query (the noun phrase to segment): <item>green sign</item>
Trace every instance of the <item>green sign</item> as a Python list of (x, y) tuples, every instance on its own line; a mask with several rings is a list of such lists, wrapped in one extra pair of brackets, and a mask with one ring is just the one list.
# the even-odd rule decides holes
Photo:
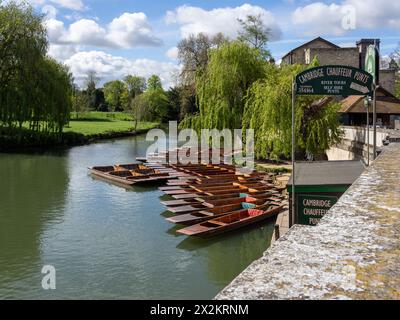
[(328, 196), (306, 195), (297, 195), (297, 216), (299, 224), (308, 225), (316, 225), (319, 221), (332, 206), (337, 202), (338, 198), (333, 196)]
[(372, 75), (374, 82), (376, 79), (376, 50), (374, 45), (369, 45), (366, 53), (365, 64), (365, 70)]
[(356, 95), (366, 96), (372, 92), (373, 78), (371, 74), (363, 70), (348, 66), (332, 65), (310, 68), (302, 72), (296, 76), (296, 94), (301, 95), (339, 95), (343, 96)]

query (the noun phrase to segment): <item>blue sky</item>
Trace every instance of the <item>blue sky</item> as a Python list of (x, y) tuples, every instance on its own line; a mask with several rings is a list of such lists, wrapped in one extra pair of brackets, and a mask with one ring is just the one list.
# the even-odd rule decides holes
[(397, 46), (400, 41), (400, 1), (388, 0), (344, 0), (322, 1), (300, 0), (247, 1), (203, 0), (182, 1), (174, 0), (167, 1), (91, 0), (29, 0), (37, 10), (46, 14), (45, 24), (48, 30), (50, 43), (50, 54), (70, 67), (78, 84), (83, 82), (86, 72), (94, 70), (103, 81), (120, 78), (129, 73), (148, 76), (154, 73), (159, 74), (165, 87), (173, 85), (179, 70), (179, 63), (176, 59), (176, 44), (185, 36), (202, 32), (210, 34), (222, 32), (231, 38), (236, 38), (239, 26), (236, 20), (250, 14), (260, 14), (264, 22), (273, 32), (269, 48), (277, 61), (291, 49), (317, 36), (321, 36), (341, 46), (354, 46), (356, 41), (362, 38), (381, 38), (381, 55), (389, 55)]

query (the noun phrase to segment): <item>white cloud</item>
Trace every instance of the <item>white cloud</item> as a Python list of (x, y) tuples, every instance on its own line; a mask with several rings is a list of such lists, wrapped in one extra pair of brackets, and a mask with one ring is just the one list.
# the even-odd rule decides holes
[(128, 48), (133, 47), (137, 45), (146, 46), (157, 46), (162, 44), (162, 40), (154, 36), (151, 28), (144, 13), (140, 12), (138, 13), (124, 13), (119, 17), (114, 19), (108, 26), (109, 33), (107, 37), (111, 42), (123, 48)]
[(328, 5), (324, 3), (320, 2), (313, 3), (296, 9), (292, 15), (292, 22), (295, 28), (298, 32), (308, 36), (325, 35), (342, 35), (349, 31), (354, 30), (353, 28), (344, 28), (342, 23), (348, 21), (346, 17), (351, 17), (351, 12), (354, 12), (354, 25), (355, 29), (372, 29), (388, 27), (396, 29), (400, 29), (400, 2), (391, 0), (345, 0), (339, 3), (333, 3)]
[(70, 25), (68, 30), (61, 39), (61, 43), (62, 42), (85, 45), (88, 46), (102, 46), (107, 47), (112, 45), (106, 38), (107, 33), (105, 29), (99, 26), (99, 25), (96, 21), (87, 19), (82, 19), (75, 22)]
[(171, 59), (174, 60), (176, 60), (178, 57), (178, 49), (177, 47), (173, 47), (169, 49), (168, 49), (166, 53), (166, 56)]
[(83, 85), (86, 76), (89, 71), (95, 71), (100, 78), (102, 83), (115, 79), (120, 79), (126, 75), (131, 74), (142, 76), (146, 78), (153, 74), (159, 75), (162, 81), (164, 88), (167, 88), (174, 85), (173, 75), (180, 69), (177, 65), (171, 63), (158, 61), (147, 59), (141, 59), (131, 60), (121, 57), (116, 56), (100, 51), (82, 51), (74, 54), (69, 59), (65, 60), (65, 64), (69, 66), (72, 73), (73, 73), (75, 80), (78, 85)]
[(55, 19), (47, 19), (45, 22), (48, 32), (51, 44), (70, 44), (84, 46), (93, 46), (105, 48), (118, 48), (127, 49), (142, 46), (158, 46), (162, 44), (162, 40), (158, 38), (154, 35), (150, 26), (144, 13), (124, 13), (119, 17), (114, 19), (110, 24), (105, 27), (100, 26), (95, 20), (89, 19), (81, 19), (73, 23), (67, 28), (65, 26), (63, 22)]
[(272, 34), (271, 39), (274, 40), (278, 39), (281, 35), (281, 31), (272, 13), (261, 7), (248, 4), (244, 4), (241, 6), (233, 8), (229, 7), (213, 9), (208, 11), (198, 7), (188, 6), (184, 5), (179, 7), (173, 11), (168, 11), (165, 18), (166, 24), (178, 24), (180, 27), (181, 36), (186, 37), (191, 34), (197, 34), (201, 32), (211, 35), (221, 32), (225, 35), (231, 38), (236, 38), (239, 30), (240, 30), (241, 26), (237, 19), (244, 19), (249, 15), (260, 15), (265, 25), (270, 29)]
[(67, 8), (69, 9), (76, 10), (80, 11), (85, 9), (85, 7), (82, 1), (80, 0), (51, 0), (49, 1), (60, 6), (61, 7)]

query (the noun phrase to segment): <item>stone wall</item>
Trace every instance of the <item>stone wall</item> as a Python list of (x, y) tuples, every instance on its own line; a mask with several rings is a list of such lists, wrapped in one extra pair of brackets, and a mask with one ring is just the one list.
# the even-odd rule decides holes
[[(368, 152), (367, 137), (367, 132), (366, 127), (346, 126), (342, 126), (341, 128), (344, 134), (342, 141), (338, 144), (330, 148), (327, 152), (328, 159), (331, 161), (338, 160), (363, 160), (366, 164)], [(389, 137), (400, 137), (400, 132), (395, 130), (377, 128), (377, 147), (379, 151), (384, 145), (384, 141)], [(370, 159), (372, 159), (373, 147), (373, 129), (370, 127), (369, 136), (369, 140), (370, 146), (369, 150), (370, 154)]]
[(290, 64), (306, 64), (305, 57), (305, 50), (311, 48), (335, 48), (324, 41), (316, 40), (306, 46), (302, 47), (299, 48), (294, 50), (285, 57), (282, 59), (283, 63)]
[(359, 57), (358, 48), (354, 47), (355, 48), (310, 48), (310, 61), (312, 61), (314, 57), (318, 58), (320, 65), (342, 65), (351, 66), (357, 68), (359, 67)]
[(230, 284), (217, 295), (216, 299), (400, 299), (400, 160), (400, 144), (394, 143), (389, 145), (373, 164), (356, 181), (315, 227), (307, 226), (295, 226), (289, 230), (287, 234), (272, 245), (259, 260), (255, 261)]

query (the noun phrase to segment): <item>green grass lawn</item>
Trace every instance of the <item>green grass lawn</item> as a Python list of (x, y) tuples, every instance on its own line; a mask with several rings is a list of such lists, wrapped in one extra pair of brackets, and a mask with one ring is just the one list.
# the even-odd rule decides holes
[[(134, 128), (134, 122), (130, 114), (117, 112), (114, 113), (110, 112), (89, 112), (79, 116), (78, 120), (75, 114), (71, 114), (71, 120), (68, 126), (64, 127), (64, 132), (74, 132), (83, 134), (87, 136), (106, 133), (117, 132), (123, 132), (132, 131)], [(142, 130), (151, 129), (157, 127), (159, 123), (145, 122), (139, 122), (136, 130)]]

